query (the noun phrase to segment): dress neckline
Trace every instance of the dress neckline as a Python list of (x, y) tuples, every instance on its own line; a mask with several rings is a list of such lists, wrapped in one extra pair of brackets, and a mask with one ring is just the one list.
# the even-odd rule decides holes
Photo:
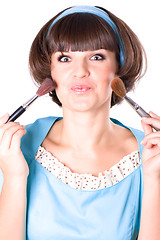
[(64, 183), (69, 185), (73, 188), (80, 190), (92, 190), (103, 189), (111, 186), (114, 185), (119, 182), (130, 174), (141, 165), (141, 160), (138, 151), (134, 151), (131, 153), (123, 157), (119, 162), (114, 165), (108, 170), (99, 173), (97, 177), (89, 173), (76, 173), (71, 171), (69, 167), (66, 166), (58, 159), (51, 153), (41, 146), (40, 145), (35, 156), (35, 158), (42, 166), (44, 168), (53, 175)]

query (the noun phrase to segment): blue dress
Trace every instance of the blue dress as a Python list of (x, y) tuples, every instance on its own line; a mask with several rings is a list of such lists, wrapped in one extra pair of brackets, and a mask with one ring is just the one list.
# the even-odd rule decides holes
[[(121, 181), (113, 186), (104, 189), (100, 189), (92, 191), (75, 189), (64, 183), (42, 166), (34, 157), (39, 147), (55, 121), (63, 119), (59, 117), (50, 117), (39, 119), (32, 124), (26, 126), (27, 133), (22, 139), (21, 144), (21, 148), (30, 170), (28, 178), (27, 189), (27, 240), (101, 240), (136, 240), (137, 238), (140, 226), (140, 219), (143, 188), (143, 169), (142, 164), (133, 172)], [(142, 147), (140, 143), (144, 136), (142, 132), (133, 128), (129, 128), (136, 137), (139, 145), (140, 157), (142, 153)], [(0, 171), (0, 189), (1, 189), (3, 181), (2, 173)], [(127, 128), (115, 119), (110, 119), (115, 123)]]

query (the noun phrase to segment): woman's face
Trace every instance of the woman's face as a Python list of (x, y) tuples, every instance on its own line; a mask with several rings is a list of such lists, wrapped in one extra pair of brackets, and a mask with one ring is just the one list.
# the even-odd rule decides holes
[(115, 53), (104, 49), (89, 51), (78, 52), (80, 51), (58, 52), (52, 53), (51, 60), (51, 74), (53, 78), (57, 84), (56, 93), (61, 103), (63, 108), (67, 108), (73, 111), (88, 111), (99, 108), (103, 106), (110, 105), (110, 100), (112, 91), (110, 84), (114, 77), (116, 72), (117, 68)]

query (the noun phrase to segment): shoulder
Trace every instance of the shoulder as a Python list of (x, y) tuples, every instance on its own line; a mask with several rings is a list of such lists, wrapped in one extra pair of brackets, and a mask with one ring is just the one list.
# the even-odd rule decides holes
[(138, 142), (141, 142), (142, 140), (145, 136), (144, 132), (142, 130), (138, 129), (128, 126), (126, 127), (133, 133), (136, 138)]
[(35, 130), (42, 127), (43, 126), (44, 128), (51, 124), (55, 122), (59, 117), (55, 116), (51, 116), (47, 117), (41, 118), (38, 119), (34, 122), (25, 126), (26, 128), (26, 130), (31, 131)]
[[(116, 119), (113, 119), (112, 117), (111, 121), (116, 124), (129, 130), (130, 130), (130, 133), (128, 133), (128, 137), (132, 140), (134, 138), (135, 138), (138, 144), (139, 152), (140, 152), (140, 156), (142, 156), (143, 147), (140, 143), (145, 136), (144, 132), (138, 129), (125, 125)], [(128, 145), (130, 142), (131, 141), (128, 141)]]
[(143, 139), (145, 135), (144, 136), (144, 132), (138, 129), (131, 127), (127, 125), (125, 125), (118, 120), (113, 118), (111, 118), (111, 121), (116, 124), (125, 128), (126, 128), (132, 132), (136, 137), (136, 138), (141, 139)]
[(30, 157), (31, 159), (34, 157), (37, 150), (39, 146), (47, 134), (51, 127), (54, 123), (59, 117), (51, 116), (52, 117), (47, 117), (38, 119), (34, 122), (25, 126), (27, 133), (22, 137), (21, 142), (21, 149), (27, 162), (29, 163), (31, 162)]

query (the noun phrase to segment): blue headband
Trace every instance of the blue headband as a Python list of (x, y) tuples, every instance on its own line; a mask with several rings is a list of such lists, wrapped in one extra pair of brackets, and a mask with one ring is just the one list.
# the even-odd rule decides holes
[(47, 35), (47, 37), (49, 33), (54, 24), (59, 20), (68, 15), (75, 13), (88, 13), (96, 15), (105, 20), (111, 27), (115, 33), (118, 40), (120, 52), (120, 66), (122, 66), (124, 62), (124, 50), (121, 38), (120, 39), (119, 33), (115, 24), (110, 18), (108, 14), (104, 11), (100, 9), (93, 6), (80, 6), (80, 5), (68, 9), (63, 12), (52, 22), (48, 30)]

